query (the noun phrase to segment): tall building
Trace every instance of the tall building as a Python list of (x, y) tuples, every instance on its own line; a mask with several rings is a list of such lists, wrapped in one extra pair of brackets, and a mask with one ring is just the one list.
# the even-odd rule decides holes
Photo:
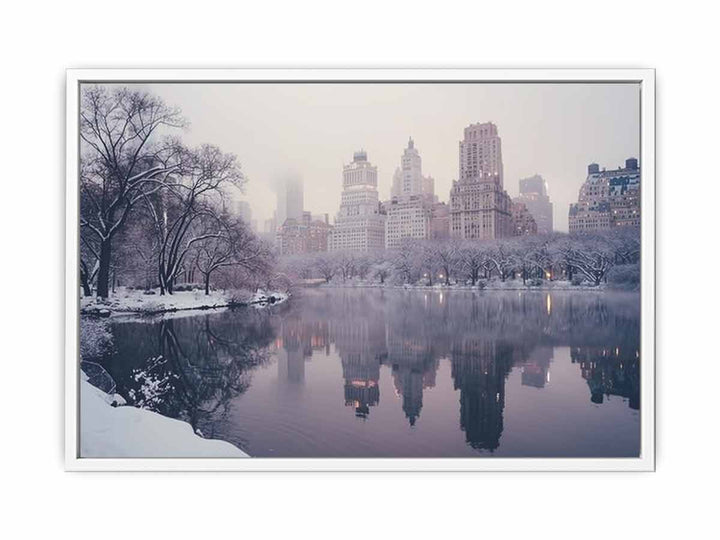
[(405, 196), (421, 194), (423, 189), (422, 166), (422, 161), (418, 151), (414, 146), (414, 141), (410, 136), (407, 148), (405, 149), (401, 158), (401, 186), (400, 195)]
[(380, 213), (380, 206), (377, 188), (377, 168), (368, 161), (366, 152), (362, 150), (354, 153), (353, 162), (343, 167), (343, 189), (339, 211), (336, 217), (335, 224), (329, 238), (329, 250), (334, 251), (342, 250), (365, 251), (384, 248), (385, 240), (385, 215)]
[(391, 249), (399, 247), (404, 238), (426, 239), (431, 237), (432, 211), (434, 196), (434, 178), (422, 176), (422, 161), (411, 137), (401, 157), (401, 166), (394, 175), (391, 200), (383, 204), (387, 214), (385, 230), (385, 247)]
[(511, 200), (503, 188), (503, 168), (500, 138), (496, 126), (492, 123), (476, 123), (465, 128), (463, 140), (459, 144), (459, 180), (453, 182), (450, 197), (450, 233), (452, 237), (464, 239), (494, 239), (512, 235)]
[(250, 224), (252, 220), (252, 213), (250, 205), (247, 201), (244, 201), (234, 201), (232, 207), (233, 209), (233, 213), (239, 217), (248, 224)]
[(304, 203), (303, 198), (303, 183), (302, 179), (299, 175), (292, 173), (287, 173), (281, 177), (278, 183), (277, 198), (276, 223), (276, 227), (280, 227), (284, 224), (286, 219), (291, 218), (299, 221), (302, 220)]
[(513, 236), (519, 236), (534, 235), (538, 233), (538, 227), (533, 216), (529, 211), (525, 203), (513, 201), (511, 204), (511, 209), (513, 229)]
[(609, 229), (615, 227), (640, 225), (640, 185), (641, 175), (637, 159), (628, 158), (624, 167), (608, 171), (600, 169), (598, 164), (594, 163), (588, 166), (588, 175), (579, 192), (578, 203), (570, 204), (569, 215), (569, 233), (584, 232)]
[(553, 230), (553, 205), (548, 195), (546, 182), (541, 175), (535, 175), (533, 176), (519, 180), (519, 187), (520, 195), (514, 199), (514, 202), (522, 203), (525, 205), (537, 224), (537, 230), (538, 234), (550, 234)]

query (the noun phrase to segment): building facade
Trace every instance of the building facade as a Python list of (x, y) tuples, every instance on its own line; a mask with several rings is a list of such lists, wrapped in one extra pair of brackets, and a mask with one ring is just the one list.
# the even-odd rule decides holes
[(431, 217), (429, 238), (433, 240), (445, 240), (450, 238), (450, 209), (447, 203), (443, 202), (433, 202), (431, 209)]
[(538, 234), (538, 227), (534, 218), (525, 203), (513, 201), (511, 207), (513, 231), (513, 236), (522, 236)]
[(492, 239), (512, 236), (511, 201), (503, 187), (503, 172), (501, 140), (496, 127), (493, 123), (476, 123), (465, 128), (463, 140), (459, 144), (459, 180), (453, 182), (450, 197), (450, 237), (464, 239)]
[(433, 215), (434, 193), (434, 178), (422, 176), (422, 161), (411, 137), (401, 157), (401, 166), (397, 169), (393, 179), (392, 195), (391, 200), (383, 204), (387, 215), (385, 234), (385, 247), (389, 249), (399, 248), (404, 238), (423, 239), (431, 238), (431, 232)]
[(594, 163), (588, 166), (588, 175), (579, 192), (578, 203), (570, 204), (569, 215), (569, 233), (588, 232), (626, 226), (640, 226), (640, 186), (641, 174), (637, 159), (629, 157), (624, 166), (614, 170), (600, 170), (599, 165)]
[(323, 220), (319, 219), (314, 219), (309, 212), (304, 212), (301, 220), (290, 218), (286, 219), (285, 223), (278, 229), (276, 236), (276, 242), (277, 251), (282, 255), (293, 255), (307, 253), (323, 252), (328, 250), (328, 238), (332, 229), (328, 222), (327, 217)]
[(528, 178), (520, 179), (519, 184), (520, 195), (514, 199), (514, 201), (525, 205), (536, 222), (538, 234), (550, 234), (553, 230), (553, 205), (548, 195), (547, 184), (541, 175), (535, 175)]
[(377, 168), (368, 161), (366, 151), (355, 152), (353, 162), (343, 167), (343, 189), (340, 208), (335, 220), (335, 224), (330, 234), (328, 248), (332, 251), (350, 250), (355, 251), (365, 251), (383, 248), (385, 243), (385, 215), (381, 213), (378, 192)]

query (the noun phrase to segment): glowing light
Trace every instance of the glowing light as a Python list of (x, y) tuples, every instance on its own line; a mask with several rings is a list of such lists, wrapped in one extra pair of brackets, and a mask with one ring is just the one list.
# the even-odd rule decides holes
[(547, 314), (550, 315), (552, 310), (552, 302), (550, 294), (548, 293), (546, 296), (546, 306)]

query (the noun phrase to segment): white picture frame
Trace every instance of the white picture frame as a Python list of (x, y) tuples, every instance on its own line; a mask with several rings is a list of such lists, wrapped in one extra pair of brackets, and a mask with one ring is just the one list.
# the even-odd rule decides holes
[[(72, 69), (67, 71), (66, 102), (66, 207), (65, 360), (65, 467), (71, 471), (653, 471), (655, 466), (655, 74), (653, 69), (165, 69)], [(639, 83), (641, 90), (641, 154), (642, 171), (641, 230), (641, 348), (642, 352), (640, 426), (641, 453), (637, 458), (365, 458), (240, 458), (142, 459), (138, 458), (104, 459), (79, 457), (79, 375), (78, 348), (79, 322), (78, 243), (79, 239), (78, 190), (79, 140), (78, 125), (79, 91), (81, 83), (160, 82), (344, 82), (361, 81), (394, 82), (565, 83)]]

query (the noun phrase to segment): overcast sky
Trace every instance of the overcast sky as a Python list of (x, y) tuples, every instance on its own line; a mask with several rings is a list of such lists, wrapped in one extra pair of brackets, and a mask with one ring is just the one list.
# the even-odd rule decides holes
[(518, 194), (518, 179), (540, 173), (546, 180), (554, 207), (554, 227), (566, 232), (568, 203), (576, 201), (579, 187), (585, 179), (587, 164), (594, 162), (611, 169), (623, 164), (627, 157), (639, 157), (640, 129), (640, 85), (630, 84), (318, 84), (165, 84), (142, 85), (172, 105), (179, 106), (191, 124), (182, 137), (190, 145), (210, 143), (236, 155), (249, 181), (241, 198), (249, 202), (262, 231), (263, 221), (272, 216), (276, 203), (272, 181), (283, 171), (294, 170), (304, 178), (306, 211), (335, 215), (339, 208), (343, 165), (351, 161), (353, 152), (364, 147), (370, 161), (378, 167), (380, 199), (389, 199), (392, 176), (411, 135), (422, 158), (423, 174), (435, 177), (435, 190), (441, 201), (448, 201), (452, 180), (458, 177), (458, 143), (467, 124), (491, 121), (497, 125), (502, 142), (505, 188), (512, 197)]

